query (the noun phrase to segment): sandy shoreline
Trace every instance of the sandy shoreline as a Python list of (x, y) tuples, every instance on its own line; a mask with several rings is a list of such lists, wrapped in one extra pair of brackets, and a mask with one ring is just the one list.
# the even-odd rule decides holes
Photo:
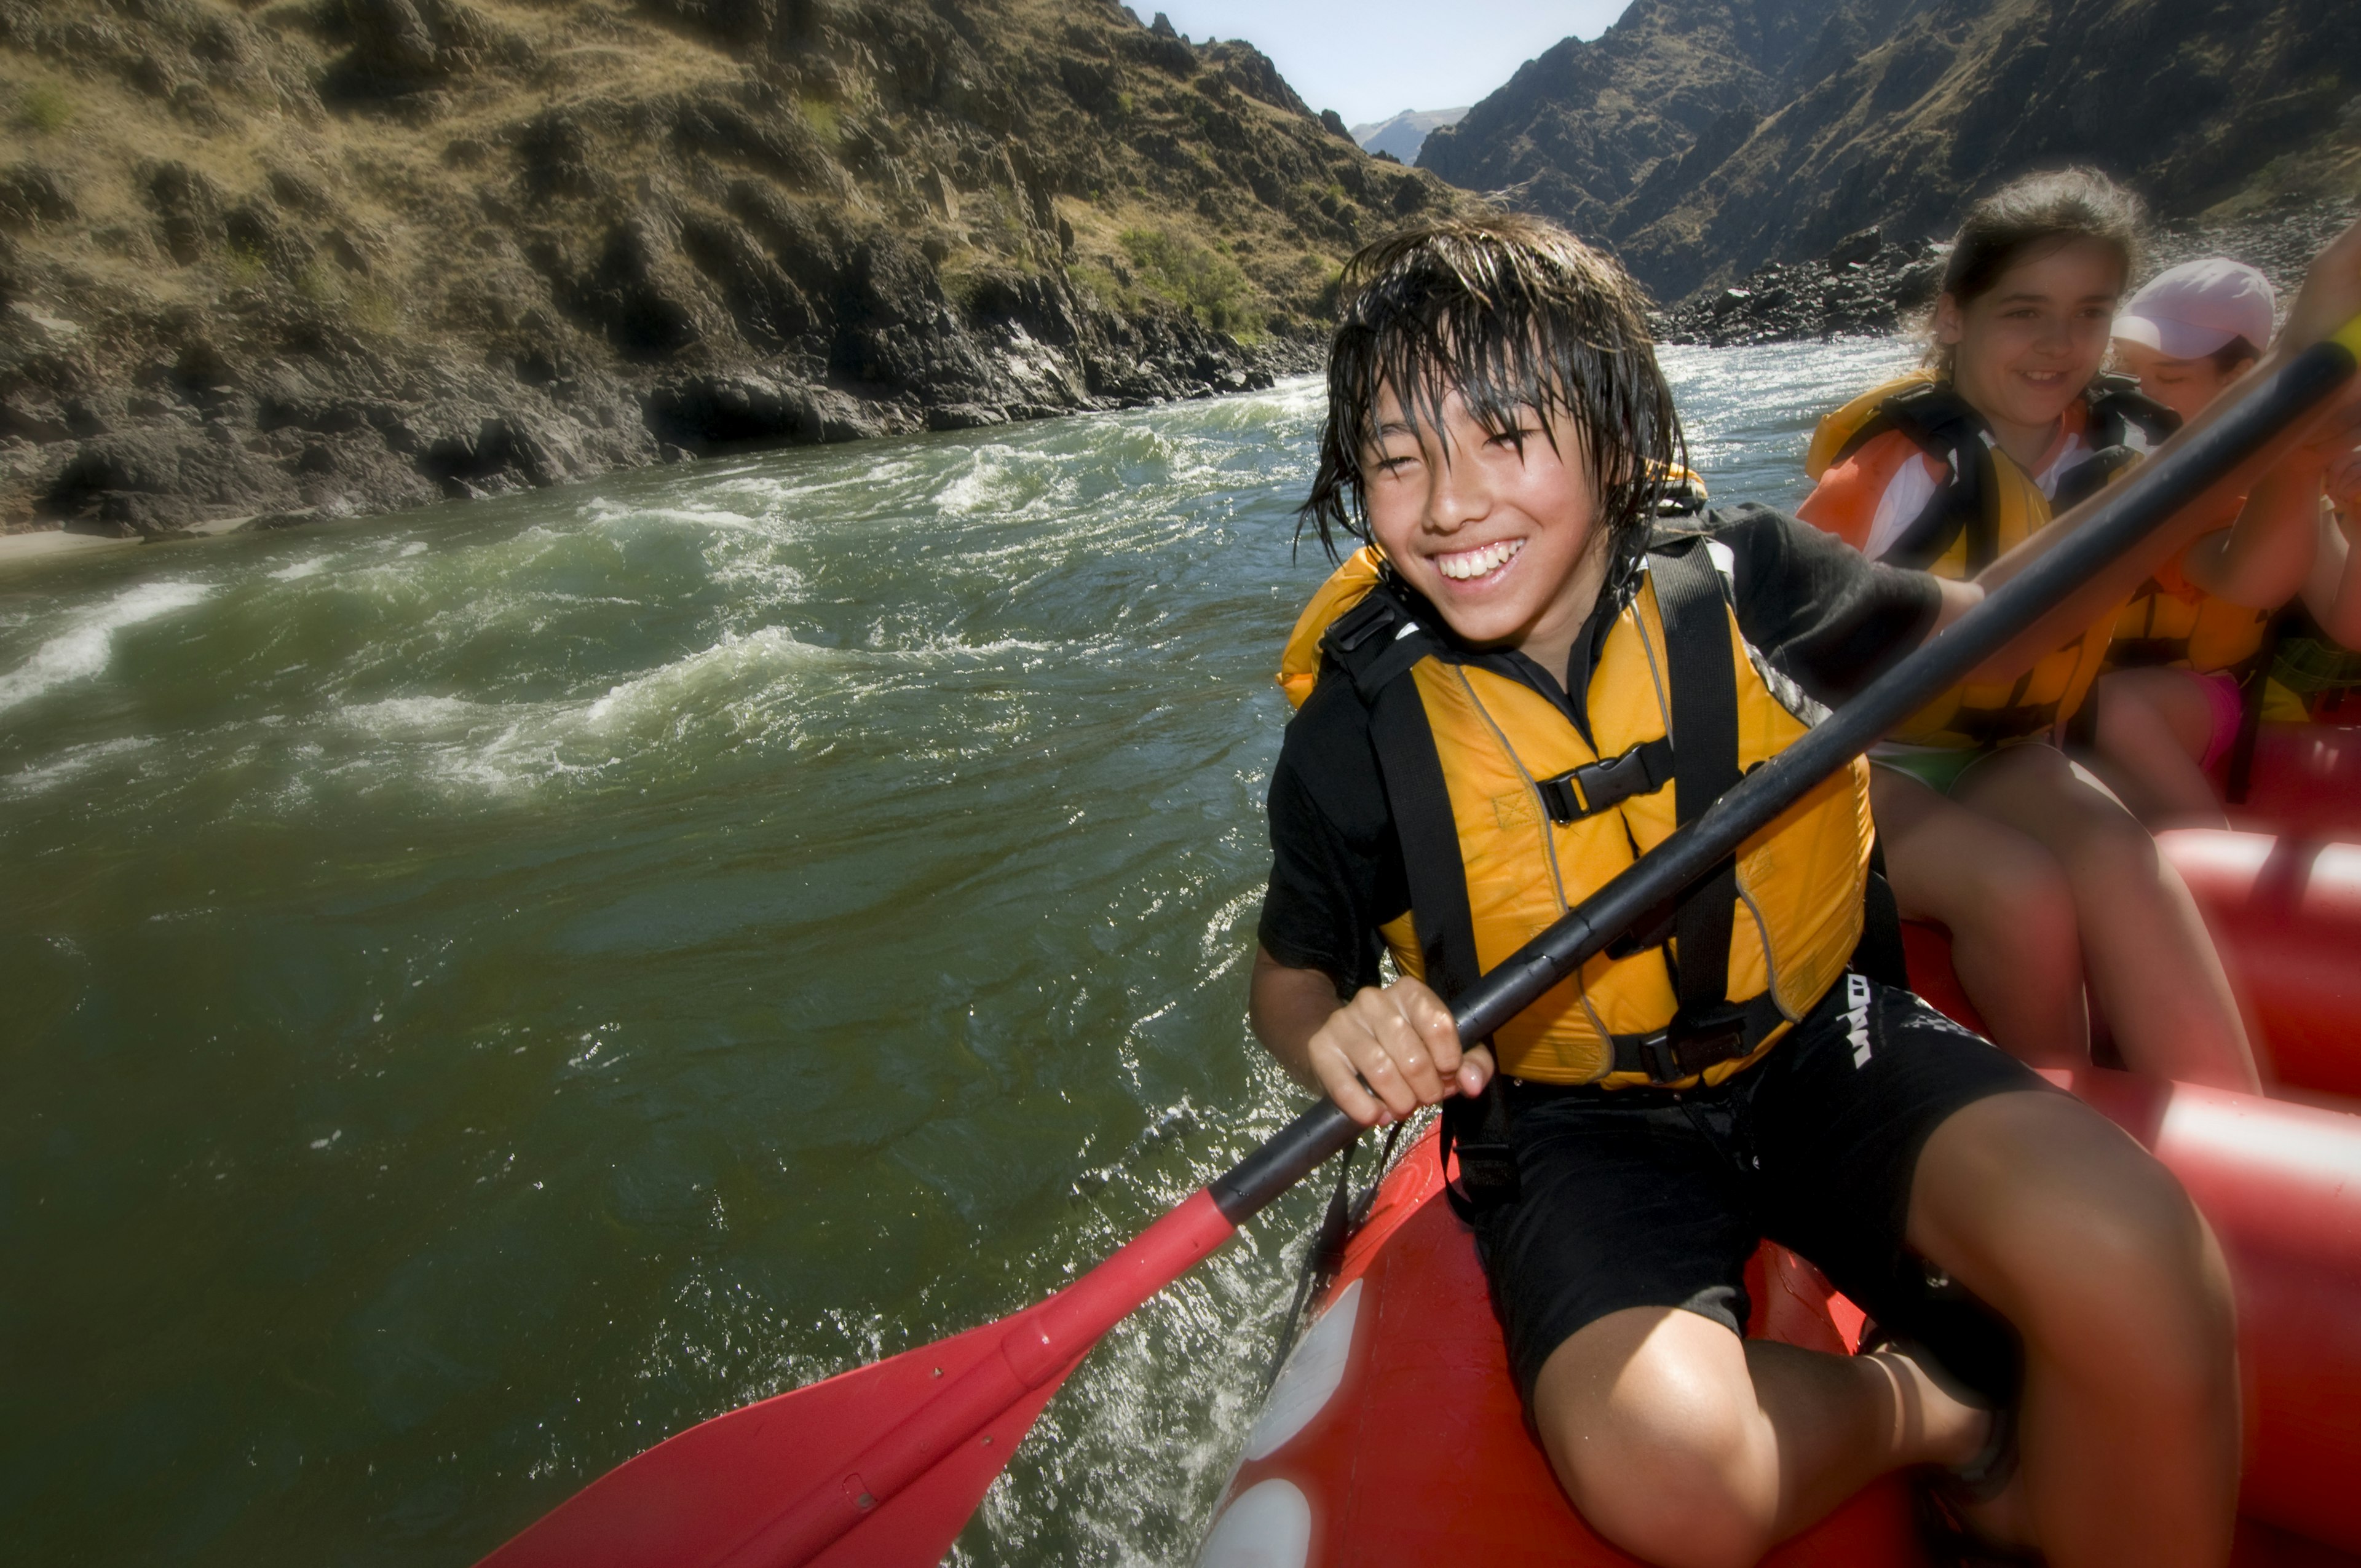
[(0, 569), (24, 564), (187, 538), (217, 536), (247, 529), (254, 520), (250, 517), (237, 517), (202, 521), (168, 536), (155, 538), (140, 536), (116, 537), (74, 532), (60, 529), (35, 530), (0, 535)]

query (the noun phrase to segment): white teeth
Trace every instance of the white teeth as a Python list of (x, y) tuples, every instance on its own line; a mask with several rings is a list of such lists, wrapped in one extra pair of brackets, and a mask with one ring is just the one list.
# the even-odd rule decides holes
[(1470, 580), (1483, 576), (1500, 567), (1521, 551), (1523, 541), (1510, 539), (1474, 550), (1433, 558), (1436, 566), (1443, 576), (1453, 580)]

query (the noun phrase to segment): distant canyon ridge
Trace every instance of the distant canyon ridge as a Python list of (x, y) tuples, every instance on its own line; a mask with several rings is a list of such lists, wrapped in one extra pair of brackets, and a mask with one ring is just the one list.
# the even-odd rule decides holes
[(1465, 106), (1433, 111), (1404, 110), (1388, 119), (1350, 126), (1350, 135), (1365, 151), (1408, 164), (1416, 163), (1427, 136), (1435, 129), (1455, 125), (1469, 112)]
[(2348, 198), (2361, 192), (2361, 24), (2351, 0), (1638, 0), (1597, 40), (1566, 39), (1540, 55), (1454, 125), (1431, 130), (1416, 161), (1453, 183), (1554, 219), (1611, 246), (1661, 302), (1733, 282), (1765, 263), (1811, 261), (1871, 226), (1905, 246), (1949, 233), (1972, 197), (2026, 170), (2085, 161), (2128, 181), (2162, 218), (2229, 220), (2288, 198)]

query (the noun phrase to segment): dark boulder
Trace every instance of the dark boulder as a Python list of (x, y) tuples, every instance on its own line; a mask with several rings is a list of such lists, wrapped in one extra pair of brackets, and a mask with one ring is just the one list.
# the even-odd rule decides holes
[(657, 438), (694, 453), (752, 444), (786, 443), (811, 444), (862, 439), (885, 433), (884, 422), (852, 398), (829, 389), (785, 384), (755, 373), (694, 376), (660, 386), (648, 397), (646, 415), (649, 427)]
[(273, 465), (241, 447), (224, 430), (174, 426), (151, 427), (106, 435), (83, 443), (49, 485), (41, 510), (71, 531), (123, 536), (168, 534), (210, 517), (295, 505), (298, 499), (291, 479)]

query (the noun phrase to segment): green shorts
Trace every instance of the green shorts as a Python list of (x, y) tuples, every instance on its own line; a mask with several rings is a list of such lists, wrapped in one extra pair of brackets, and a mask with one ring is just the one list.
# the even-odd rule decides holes
[(1872, 764), (1887, 768), (1913, 778), (1948, 798), (1962, 776), (1977, 763), (1993, 753), (1983, 747), (1953, 749), (1883, 746), (1871, 752)]

